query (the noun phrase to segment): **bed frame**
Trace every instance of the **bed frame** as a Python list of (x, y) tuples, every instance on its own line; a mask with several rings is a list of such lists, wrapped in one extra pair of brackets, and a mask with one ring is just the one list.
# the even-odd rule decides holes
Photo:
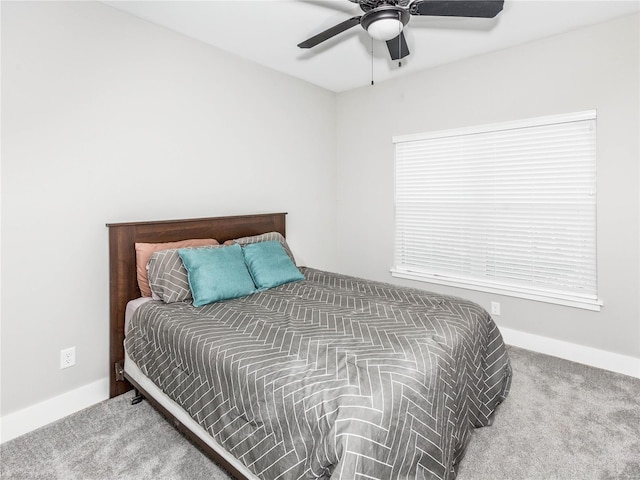
[(246, 477), (184, 426), (169, 412), (124, 374), (124, 326), (126, 305), (129, 301), (141, 297), (137, 281), (135, 242), (160, 243), (196, 238), (215, 238), (221, 243), (227, 240), (275, 231), (285, 236), (285, 227), (286, 213), (270, 213), (250, 215), (159, 221), (116, 223), (107, 224), (109, 231), (110, 314), (110, 397), (114, 397), (135, 388), (145, 396), (151, 404), (172, 421), (175, 426), (235, 477), (242, 479)]

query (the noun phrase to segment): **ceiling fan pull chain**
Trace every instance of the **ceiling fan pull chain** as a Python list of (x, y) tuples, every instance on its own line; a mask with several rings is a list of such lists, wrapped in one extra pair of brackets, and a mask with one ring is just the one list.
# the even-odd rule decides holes
[(371, 38), (371, 86), (375, 85), (374, 84), (374, 75), (373, 71), (374, 67), (373, 65), (374, 61), (373, 52), (373, 38)]
[(402, 13), (398, 12), (398, 59), (399, 57), (398, 65), (399, 69), (402, 65), (402, 39), (399, 37), (402, 33), (403, 24), (401, 22), (401, 14)]

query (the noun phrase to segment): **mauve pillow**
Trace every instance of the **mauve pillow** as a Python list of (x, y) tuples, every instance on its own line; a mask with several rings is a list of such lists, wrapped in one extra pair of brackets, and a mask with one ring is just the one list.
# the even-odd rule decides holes
[(149, 284), (147, 270), (147, 265), (150, 258), (154, 252), (170, 249), (202, 246), (215, 245), (219, 244), (217, 240), (213, 239), (189, 239), (180, 241), (161, 243), (135, 243), (136, 257), (136, 270), (138, 283), (142, 297), (150, 297), (152, 296)]

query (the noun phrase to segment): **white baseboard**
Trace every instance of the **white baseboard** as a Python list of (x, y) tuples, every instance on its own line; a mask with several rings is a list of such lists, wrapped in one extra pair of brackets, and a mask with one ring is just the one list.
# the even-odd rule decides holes
[[(0, 443), (5, 442), (107, 399), (109, 395), (109, 379), (105, 378), (0, 418)], [(640, 358), (631, 357), (519, 331), (501, 327), (500, 330), (506, 343), (518, 347), (630, 376), (640, 379)]]
[(10, 414), (0, 417), (0, 444), (55, 421), (105, 400), (109, 398), (109, 378), (105, 378), (76, 389)]
[(583, 364), (638, 378), (640, 378), (640, 358), (622, 355), (593, 348), (510, 329), (499, 327), (505, 343), (540, 353), (546, 354)]

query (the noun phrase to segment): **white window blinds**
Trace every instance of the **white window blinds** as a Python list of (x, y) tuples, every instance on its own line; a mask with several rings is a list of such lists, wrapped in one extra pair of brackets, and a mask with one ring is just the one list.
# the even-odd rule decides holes
[(590, 111), (503, 124), (409, 136), (395, 137), (395, 266), (392, 272), (396, 276), (548, 301), (598, 310), (596, 259), (596, 111)]

